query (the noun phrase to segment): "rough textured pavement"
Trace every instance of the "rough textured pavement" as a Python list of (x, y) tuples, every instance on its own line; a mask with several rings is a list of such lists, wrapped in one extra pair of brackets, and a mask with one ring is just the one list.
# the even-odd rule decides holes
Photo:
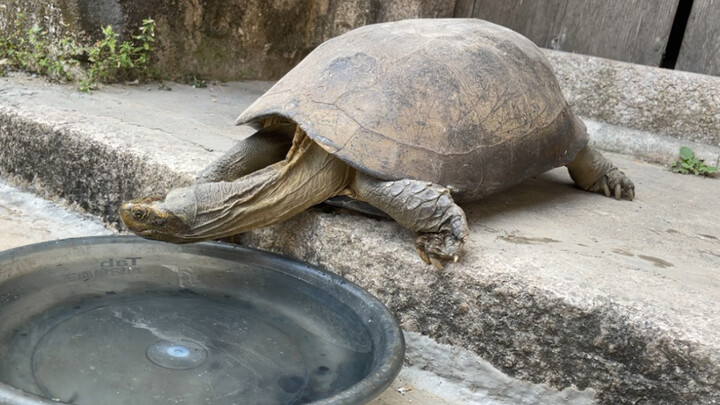
[[(411, 234), (396, 224), (330, 208), (315, 208), (285, 223), (239, 236), (239, 242), (293, 256), (340, 273), (376, 294), (398, 317), (407, 331), (419, 332), (441, 342), (471, 349), (511, 376), (560, 388), (594, 388), (601, 403), (667, 404), (720, 402), (720, 338), (716, 332), (720, 319), (720, 217), (716, 211), (720, 195), (719, 180), (677, 175), (628, 155), (609, 155), (635, 182), (638, 194), (635, 202), (617, 201), (574, 189), (563, 168), (466, 207), (472, 233), (463, 260), (440, 272), (418, 260)], [(157, 91), (157, 85), (107, 88), (92, 95), (79, 94), (71, 88), (48, 85), (38, 80), (0, 79), (0, 172), (16, 182), (31, 182), (50, 196), (60, 195), (113, 222), (119, 201), (183, 183), (246, 132), (231, 125), (236, 115), (268, 84), (248, 83), (197, 89), (172, 84), (173, 92)], [(471, 385), (470, 377), (454, 377)]]

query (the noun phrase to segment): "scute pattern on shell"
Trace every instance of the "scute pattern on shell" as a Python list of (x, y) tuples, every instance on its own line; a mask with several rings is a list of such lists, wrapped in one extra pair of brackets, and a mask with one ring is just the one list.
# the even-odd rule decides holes
[(430, 181), (449, 188), (457, 200), (474, 200), (529, 177), (568, 163), (587, 142), (583, 124), (572, 115), (543, 53), (525, 37), (497, 25), (477, 19), (433, 19), (404, 21), (364, 26), (323, 43), (242, 114), (236, 122), (246, 123), (277, 115), (292, 119), (316, 142), (355, 168), (383, 179), (409, 178)]

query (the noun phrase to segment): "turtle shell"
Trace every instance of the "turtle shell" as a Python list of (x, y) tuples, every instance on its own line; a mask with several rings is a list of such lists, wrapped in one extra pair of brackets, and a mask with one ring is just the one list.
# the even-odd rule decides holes
[(478, 19), (421, 19), (371, 25), (359, 28), (327, 41), (319, 46), (238, 117), (237, 124), (258, 122), (268, 117), (281, 116), (294, 121), (316, 142), (325, 149), (359, 170), (385, 180), (408, 178), (433, 182), (448, 188), (458, 201), (473, 200), (553, 168), (569, 163), (588, 141), (584, 126), (570, 111), (548, 62), (541, 51), (528, 39), (506, 28)]

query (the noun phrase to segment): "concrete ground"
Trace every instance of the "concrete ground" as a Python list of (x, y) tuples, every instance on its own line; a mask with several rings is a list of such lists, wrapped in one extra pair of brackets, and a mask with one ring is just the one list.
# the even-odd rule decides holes
[[(241, 243), (289, 255), (341, 274), (377, 295), (396, 314), (411, 337), (424, 336), (477, 354), (508, 375), (531, 383), (594, 392), (599, 403), (671, 404), (680, 403), (720, 403), (720, 305), (720, 216), (717, 212), (720, 191), (718, 180), (672, 174), (664, 167), (644, 162), (643, 156), (607, 155), (636, 182), (637, 196), (634, 202), (618, 201), (576, 190), (562, 168), (529, 180), (517, 187), (465, 207), (472, 233), (463, 260), (441, 272), (423, 264), (415, 254), (411, 234), (397, 224), (331, 208), (315, 208), (284, 223), (248, 233), (236, 239)], [(231, 125), (236, 115), (267, 88), (268, 83), (240, 83), (197, 89), (171, 83), (172, 91), (158, 90), (157, 84), (132, 87), (112, 86), (90, 95), (22, 77), (0, 79), (0, 172), (16, 183), (30, 183), (50, 197), (61, 196), (112, 223), (117, 221), (117, 206), (123, 199), (165, 190), (188, 182), (195, 173), (249, 131)], [(425, 360), (425, 368), (473, 393), (484, 383), (459, 361), (442, 362), (440, 356)], [(391, 401), (414, 399), (401, 378), (387, 394)], [(605, 124), (588, 126), (608, 130)], [(457, 403), (474, 402), (466, 397)]]
[[(585, 392), (569, 389), (561, 392), (540, 384), (531, 384), (508, 377), (475, 354), (445, 345), (439, 345), (428, 338), (409, 331), (406, 335), (407, 353), (407, 364), (389, 388), (370, 404), (375, 405), (394, 405), (409, 404), (432, 405), (458, 405), (468, 403), (480, 403), (490, 405), (519, 404), (556, 404), (560, 403), (589, 404), (593, 402), (594, 391), (589, 390)], [(66, 205), (42, 199), (31, 192), (10, 186), (4, 179), (0, 178), (0, 251), (31, 244), (67, 238), (115, 234), (114, 230), (106, 228), (100, 218), (74, 211)], [(446, 369), (454, 368), (458, 373), (471, 373), (483, 383), (470, 391), (465, 384), (454, 379), (439, 376), (433, 371), (436, 362), (434, 357), (445, 359), (441, 368)], [(459, 367), (453, 363), (462, 363)]]

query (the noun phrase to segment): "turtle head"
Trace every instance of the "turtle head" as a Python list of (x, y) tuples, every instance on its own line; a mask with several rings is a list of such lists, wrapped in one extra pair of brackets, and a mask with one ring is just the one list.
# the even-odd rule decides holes
[(119, 212), (123, 221), (131, 231), (145, 238), (176, 243), (185, 243), (195, 241), (190, 236), (191, 225), (194, 219), (195, 202), (193, 193), (188, 189), (179, 189), (171, 191), (167, 196), (151, 196), (124, 202), (121, 206)]

